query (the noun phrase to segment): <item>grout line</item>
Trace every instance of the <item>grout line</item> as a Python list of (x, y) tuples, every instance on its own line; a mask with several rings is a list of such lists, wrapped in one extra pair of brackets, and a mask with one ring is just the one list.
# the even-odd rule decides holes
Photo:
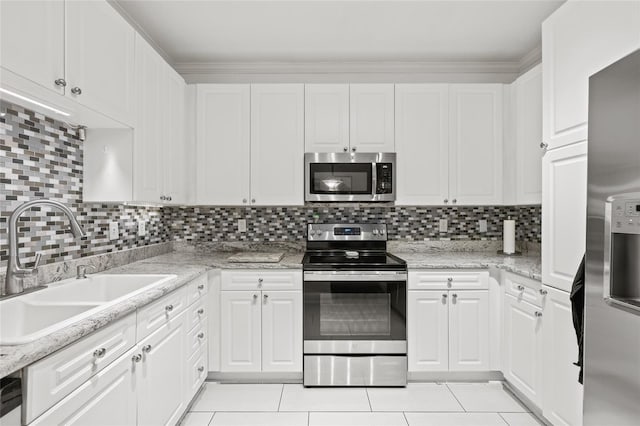
[(459, 400), (457, 396), (455, 394), (450, 388), (448, 383), (445, 383), (445, 385), (449, 391), (453, 396), (464, 411), (465, 412), (467, 412), (466, 408), (463, 405)]
[(280, 412), (280, 408), (283, 396), (284, 388), (284, 384), (282, 384), (281, 393), (278, 405), (276, 412)]
[(310, 412), (307, 412), (307, 426), (310, 426)]
[(497, 413), (499, 416), (504, 422), (507, 426), (510, 426), (506, 419), (503, 417), (501, 413)]
[(402, 412), (403, 416), (404, 419), (406, 424), (408, 425), (406, 426), (409, 426), (409, 424), (408, 420), (406, 416), (406, 412)]
[(208, 424), (207, 425), (207, 426), (211, 426), (213, 422), (214, 418), (216, 414), (216, 412), (213, 412), (213, 414)]
[(372, 407), (370, 400), (370, 398), (368, 392), (368, 388), (365, 388), (365, 391), (367, 398), (370, 410), (370, 412), (373, 412)]

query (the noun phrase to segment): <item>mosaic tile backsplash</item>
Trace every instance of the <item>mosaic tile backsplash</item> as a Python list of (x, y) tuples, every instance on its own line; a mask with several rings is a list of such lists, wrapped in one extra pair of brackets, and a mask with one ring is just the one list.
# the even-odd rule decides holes
[[(314, 221), (327, 222), (364, 222), (385, 221), (389, 227), (389, 238), (395, 240), (417, 241), (432, 240), (490, 241), (502, 239), (502, 220), (510, 216), (517, 221), (517, 241), (541, 243), (541, 206), (457, 207), (382, 207), (372, 206), (318, 207), (142, 207), (82, 202), (83, 157), (82, 142), (76, 138), (75, 132), (63, 123), (16, 105), (0, 102), (0, 268), (4, 270), (8, 256), (7, 224), (11, 212), (23, 202), (43, 197), (56, 199), (70, 206), (89, 235), (81, 240), (75, 240), (68, 231), (66, 219), (58, 212), (48, 209), (35, 209), (23, 216), (19, 230), (19, 252), (24, 262), (32, 261), (36, 251), (43, 254), (43, 263), (50, 263), (169, 241), (184, 241), (195, 244), (209, 242), (234, 242), (303, 241), (306, 223)], [(119, 239), (112, 241), (108, 240), (108, 223), (117, 220), (120, 230)], [(147, 233), (145, 237), (137, 237), (137, 220), (146, 220)], [(438, 222), (441, 218), (448, 219), (448, 233), (438, 233)], [(237, 230), (237, 219), (247, 219), (247, 232), (241, 233)], [(487, 232), (479, 232), (478, 220), (487, 220)]]
[[(55, 262), (169, 241), (170, 237), (163, 223), (162, 210), (158, 208), (134, 207), (130, 206), (82, 203), (83, 159), (82, 143), (65, 124), (18, 106), (0, 102), (0, 267), (3, 274), (8, 257), (8, 240), (7, 229), (9, 216), (14, 209), (24, 202), (39, 198), (51, 198), (65, 203), (74, 211), (87, 234), (85, 238), (77, 241), (68, 231), (68, 220), (60, 213), (49, 208), (34, 209), (24, 214), (20, 222), (18, 237), (20, 258), (25, 262), (32, 261), (36, 252), (43, 253), (42, 264)], [(110, 221), (118, 221), (120, 233), (118, 240), (109, 241), (107, 234)], [(137, 220), (144, 220), (148, 223), (146, 237), (137, 237)]]

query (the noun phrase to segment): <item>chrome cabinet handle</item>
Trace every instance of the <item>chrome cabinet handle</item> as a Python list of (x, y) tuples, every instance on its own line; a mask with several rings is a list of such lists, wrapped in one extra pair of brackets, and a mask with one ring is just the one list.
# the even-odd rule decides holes
[(450, 201), (448, 199), (444, 199), (444, 203), (446, 204)]
[(79, 95), (83, 93), (82, 92), (81, 88), (80, 88), (76, 86), (71, 89), (71, 93), (75, 95)]
[(198, 290), (203, 290), (205, 286), (203, 285), (205, 284), (201, 284), (197, 286)]
[(246, 198), (241, 201), (246, 204), (247, 203), (247, 199)]
[(454, 204), (458, 203), (457, 202), (457, 199), (453, 199), (452, 202)]
[(160, 198), (160, 200), (164, 200), (163, 201), (167, 199), (167, 197), (163, 195), (161, 195)]
[(540, 295), (544, 296), (548, 294), (548, 291), (544, 289), (540, 289), (539, 291)]
[(258, 296), (257, 294), (253, 294), (253, 297), (254, 301), (257, 300)]
[(98, 348), (100, 349), (96, 349), (93, 353), (93, 357), (96, 358), (103, 358), (106, 353), (106, 348)]
[(455, 293), (453, 293), (452, 296), (452, 297), (454, 300), (459, 296)]
[(264, 303), (266, 303), (269, 297), (269, 295), (268, 294), (264, 294), (263, 297)]
[(167, 202), (168, 201), (171, 201), (173, 199), (171, 198), (173, 197), (170, 196), (166, 197)]
[(197, 368), (198, 372), (203, 372), (204, 370), (204, 366), (201, 366)]
[(142, 355), (140, 354), (135, 354), (134, 356), (133, 354), (132, 361), (137, 363), (141, 361), (142, 359)]
[(542, 149), (546, 149), (545, 150), (548, 148), (548, 144), (543, 142), (540, 143), (540, 148)]
[(205, 309), (201, 308), (197, 310), (197, 313), (201, 315), (204, 314), (204, 310)]
[(452, 286), (453, 278), (451, 278), (451, 277), (447, 279), (447, 286), (450, 287)]
[(343, 150), (345, 152), (349, 151), (348, 150), (348, 147), (344, 147)]
[(445, 292), (443, 295), (442, 293), (442, 298), (446, 300), (448, 296)]
[(175, 307), (171, 304), (166, 306), (165, 307), (165, 311), (167, 312), (171, 312), (174, 308)]
[(143, 346), (142, 351), (144, 353), (149, 353), (151, 351), (152, 347), (150, 344), (146, 344), (148, 345)]
[(352, 149), (352, 152), (356, 152), (356, 147), (352, 147), (351, 151)]
[(203, 334), (205, 333), (202, 332), (198, 333), (197, 337), (200, 339), (203, 339), (205, 335)]
[(525, 290), (525, 287), (521, 285), (519, 285), (518, 284), (517, 289), (522, 292), (523, 291)]
[(61, 78), (54, 80), (55, 85), (59, 86), (60, 87), (66, 87), (67, 85), (67, 83), (65, 79)]
[(255, 203), (257, 201), (255, 199), (251, 199), (251, 203)]
[(536, 315), (534, 316), (538, 318), (542, 317), (542, 312), (538, 311), (535, 311), (534, 315)]
[(258, 281), (258, 287), (262, 287), (263, 283), (263, 278), (259, 278)]

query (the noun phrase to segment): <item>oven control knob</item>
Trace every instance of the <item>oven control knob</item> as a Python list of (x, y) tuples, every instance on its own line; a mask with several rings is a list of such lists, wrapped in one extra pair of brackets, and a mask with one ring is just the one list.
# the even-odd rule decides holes
[(378, 229), (375, 229), (372, 231), (373, 235), (378, 235), (379, 233)]
[(381, 228), (380, 233), (382, 236), (385, 232), (385, 230), (383, 229), (382, 230)]

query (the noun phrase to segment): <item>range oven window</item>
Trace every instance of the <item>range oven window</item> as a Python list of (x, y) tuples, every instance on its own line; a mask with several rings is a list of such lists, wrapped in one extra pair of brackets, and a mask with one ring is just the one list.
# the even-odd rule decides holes
[(335, 281), (317, 282), (304, 282), (304, 340), (406, 340), (406, 282), (345, 282)]
[(372, 183), (373, 167), (371, 163), (310, 163), (310, 192), (313, 194), (372, 194)]

